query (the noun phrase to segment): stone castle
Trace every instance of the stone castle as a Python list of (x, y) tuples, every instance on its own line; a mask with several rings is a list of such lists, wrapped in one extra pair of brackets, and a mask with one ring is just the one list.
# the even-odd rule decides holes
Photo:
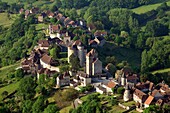
[(80, 66), (82, 66), (82, 68), (85, 64), (85, 56), (87, 52), (87, 51), (84, 47), (82, 42), (80, 40), (76, 40), (76, 41), (68, 46), (68, 63), (70, 63), (70, 56), (73, 54), (79, 58), (80, 62)]

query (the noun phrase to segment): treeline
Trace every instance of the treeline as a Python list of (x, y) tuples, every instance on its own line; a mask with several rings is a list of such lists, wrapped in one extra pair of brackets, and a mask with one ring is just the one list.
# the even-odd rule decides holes
[(77, 9), (82, 8), (89, 5), (91, 6), (100, 7), (101, 9), (105, 9), (108, 8), (106, 9), (119, 8), (134, 8), (139, 6), (148, 4), (153, 2), (153, 0), (109, 0), (105, 1), (101, 0), (82, 0), (84, 1), (80, 0), (56, 0), (57, 4), (61, 6), (59, 7), (66, 8), (70, 8), (68, 9), (75, 8)]
[(0, 0), (0, 12), (2, 12), (6, 11), (12, 13), (18, 13), (21, 7), (22, 9), (23, 6), (24, 5), (15, 3), (9, 4), (7, 2), (3, 2)]
[(44, 35), (45, 34), (41, 33), (38, 34), (35, 29), (35, 27), (36, 26), (30, 25), (35, 23), (34, 15), (28, 17), (28, 18), (25, 22), (24, 17), (24, 15), (20, 15), (18, 19), (15, 20), (13, 24), (8, 28), (10, 29), (5, 28), (1, 26), (0, 29), (1, 34), (0, 35), (0, 42), (1, 46), (0, 51), (0, 66), (4, 66), (15, 63), (17, 61), (24, 57), (26, 57), (27, 53), (29, 49), (34, 47), (36, 44), (38, 39), (44, 37)]

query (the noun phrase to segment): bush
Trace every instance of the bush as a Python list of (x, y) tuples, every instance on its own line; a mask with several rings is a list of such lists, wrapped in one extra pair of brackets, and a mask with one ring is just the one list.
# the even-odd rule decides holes
[(119, 87), (117, 90), (118, 95), (119, 94), (123, 94), (123, 93), (125, 89), (123, 87)]

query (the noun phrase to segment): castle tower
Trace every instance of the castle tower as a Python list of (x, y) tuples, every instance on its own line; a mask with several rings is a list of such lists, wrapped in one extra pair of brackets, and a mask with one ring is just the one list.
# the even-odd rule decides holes
[(123, 97), (123, 98), (125, 102), (130, 100), (130, 98), (131, 98), (129, 85), (127, 83), (125, 90)]
[(92, 64), (95, 58), (96, 59), (97, 58), (97, 54), (95, 50), (93, 48), (91, 51), (86, 54), (86, 72), (88, 75), (92, 75)]
[(126, 78), (124, 72), (121, 77), (121, 85), (124, 86), (126, 85)]
[(81, 44), (77, 46), (78, 50), (78, 57), (80, 61), (80, 66), (82, 66), (83, 68), (85, 61), (85, 55), (84, 46)]
[(72, 47), (69, 46), (68, 49), (68, 63), (70, 63), (70, 57), (73, 53), (74, 55), (74, 49), (73, 51)]

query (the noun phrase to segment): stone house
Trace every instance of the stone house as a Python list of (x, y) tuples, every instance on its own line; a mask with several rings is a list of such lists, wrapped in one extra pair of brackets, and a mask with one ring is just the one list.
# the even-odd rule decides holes
[(55, 38), (56, 37), (62, 40), (62, 38), (63, 34), (62, 36), (63, 31), (60, 30), (62, 26), (60, 24), (56, 25), (54, 25), (50, 24), (48, 30), (49, 30), (49, 34), (51, 38)]
[(78, 86), (76, 85), (86, 86), (90, 84), (91, 84), (92, 80), (91, 82), (91, 77), (85, 73), (81, 71), (78, 71), (76, 75), (73, 80), (73, 81), (70, 82), (70, 86)]
[(50, 45), (48, 41), (49, 40), (40, 40), (38, 41), (38, 45), (41, 51), (42, 50), (48, 50), (48, 49)]
[(43, 68), (46, 68), (50, 70), (51, 71), (61, 72), (59, 70), (59, 67), (57, 67), (58, 63), (59, 62), (57, 62), (51, 58), (51, 57), (46, 54), (45, 53), (42, 57), (41, 59), (40, 57), (40, 63)]
[(58, 76), (57, 79), (57, 85), (58, 87), (65, 86), (69, 86), (70, 84), (70, 76), (69, 72), (65, 72), (65, 73)]
[(97, 90), (95, 91), (101, 94), (105, 94), (106, 92), (106, 88), (105, 88), (101, 86), (97, 86), (95, 89)]
[(47, 16), (44, 12), (42, 13), (38, 16), (38, 22), (44, 22), (44, 18)]
[(86, 73), (91, 76), (91, 75), (95, 75), (102, 74), (102, 63), (98, 58), (98, 52), (97, 54), (96, 50), (92, 49), (91, 51), (86, 54)]
[(106, 88), (106, 92), (109, 93), (113, 93), (112, 88), (116, 88), (114, 89), (118, 88), (118, 83), (115, 83), (114, 81), (110, 81), (106, 84), (101, 85), (105, 88)]
[(39, 68), (41, 69), (37, 71), (37, 79), (39, 79), (40, 75), (43, 74), (47, 75), (48, 77), (52, 77), (56, 72), (57, 71), (52, 71), (46, 68)]
[(27, 9), (25, 12), (25, 19), (27, 19), (30, 14), (30, 11)]
[(133, 99), (136, 103), (140, 103), (140, 106), (143, 106), (143, 104), (146, 100), (148, 96), (148, 95), (138, 89), (135, 89), (134, 93), (133, 94)]

